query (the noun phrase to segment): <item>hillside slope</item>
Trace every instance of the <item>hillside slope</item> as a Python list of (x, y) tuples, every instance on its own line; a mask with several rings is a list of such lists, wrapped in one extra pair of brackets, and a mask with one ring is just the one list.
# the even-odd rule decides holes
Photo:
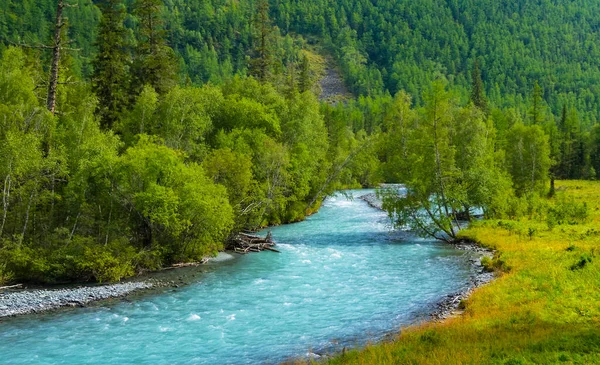
[[(558, 115), (564, 103), (576, 108), (587, 124), (593, 124), (600, 114), (599, 86), (600, 72), (597, 61), (600, 57), (600, 4), (596, 1), (558, 2), (523, 0), (508, 2), (484, 1), (430, 0), (417, 2), (406, 0), (346, 0), (333, 2), (324, 0), (272, 0), (270, 13), (279, 34), (312, 34), (322, 38), (335, 53), (345, 77), (353, 92), (364, 95), (407, 90), (419, 104), (421, 92), (438, 74), (443, 74), (467, 96), (470, 83), (470, 72), (475, 59), (479, 60), (487, 93), (495, 106), (519, 108), (524, 114), (535, 80), (542, 86), (544, 98), (554, 114)], [(195, 82), (218, 82), (234, 74), (247, 72), (247, 60), (252, 44), (253, 26), (251, 20), (255, 11), (255, 1), (207, 0), (165, 0), (164, 16), (170, 36), (170, 43), (180, 57), (183, 70)], [(49, 39), (54, 15), (54, 0), (3, 1), (0, 5), (0, 26), (3, 43), (43, 43)], [(90, 60), (94, 52), (93, 44), (99, 12), (91, 0), (77, 0), (78, 8), (69, 9), (70, 34), (81, 51), (73, 55), (78, 71), (85, 76), (90, 74)], [(273, 51), (283, 61), (295, 40), (289, 38), (274, 45)], [(136, 19), (130, 15), (126, 25), (135, 29)], [(127, 0), (129, 8), (133, 1)]]

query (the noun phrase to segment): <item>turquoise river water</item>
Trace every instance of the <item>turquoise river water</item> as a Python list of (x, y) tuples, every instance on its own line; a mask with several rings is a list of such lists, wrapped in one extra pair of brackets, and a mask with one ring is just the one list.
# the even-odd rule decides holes
[[(445, 296), (466, 287), (474, 271), (468, 263), (469, 254), (438, 243), (391, 234), (386, 214), (370, 207), (363, 201), (338, 195), (326, 200), (320, 212), (300, 223), (271, 228), (281, 254), (268, 252), (241, 256), (203, 266), (195, 281), (183, 287), (141, 296), (130, 301), (116, 301), (86, 308), (8, 320), (0, 323), (0, 364), (275, 364), (287, 359), (340, 349), (344, 346), (358, 346), (416, 321), (426, 319), (433, 306)], [(355, 196), (371, 191), (354, 191)]]

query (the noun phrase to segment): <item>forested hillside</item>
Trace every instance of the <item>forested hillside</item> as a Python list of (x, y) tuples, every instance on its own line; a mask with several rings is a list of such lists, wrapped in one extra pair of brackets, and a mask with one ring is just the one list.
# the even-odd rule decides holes
[[(196, 260), (219, 251), (235, 231), (300, 220), (315, 211), (326, 194), (343, 187), (373, 186), (381, 182), (403, 182), (411, 189), (407, 197), (386, 196), (386, 207), (401, 226), (410, 225), (420, 234), (453, 240), (456, 217), (469, 217), (474, 208), (483, 208), (487, 217), (515, 217), (547, 210), (540, 198), (554, 192), (549, 183), (558, 178), (595, 179), (600, 168), (600, 128), (595, 121), (600, 108), (595, 99), (597, 79), (594, 10), (599, 6), (591, 2), (572, 6), (522, 1), (516, 5), (474, 2), (458, 6), (456, 2), (350, 1), (108, 0), (93, 2), (87, 0), (3, 1), (0, 5), (0, 182), (2, 186), (2, 213), (0, 225), (0, 281), (23, 280), (50, 282), (77, 280), (114, 280), (177, 262)], [(323, 71), (324, 55), (335, 57), (356, 99), (334, 105), (318, 102), (318, 80)], [(425, 208), (431, 221), (424, 224), (418, 212)]]
[[(393, 93), (399, 90), (405, 90), (414, 95), (420, 95), (423, 88), (439, 73), (451, 76), (457, 87), (467, 90), (471, 78), (469, 72), (475, 59), (479, 60), (486, 89), (491, 101), (498, 106), (524, 107), (536, 79), (544, 91), (544, 98), (558, 115), (562, 104), (566, 102), (583, 112), (592, 112), (588, 117), (598, 119), (599, 105), (597, 98), (599, 70), (596, 61), (600, 53), (598, 42), (600, 35), (598, 13), (600, 6), (597, 1), (558, 2), (521, 0), (512, 2), (439, 0), (418, 1), (392, 0), (383, 1), (355, 0), (330, 2), (319, 0), (309, 0), (290, 4), (279, 0), (278, 24), (283, 28), (303, 33), (310, 32), (330, 39), (337, 48), (356, 90), (362, 93), (377, 92), (384, 88)], [(372, 70), (365, 74), (362, 64)]]
[[(556, 116), (564, 104), (577, 109), (587, 126), (600, 117), (600, 102), (597, 98), (600, 73), (597, 61), (600, 57), (600, 27), (597, 15), (600, 11), (600, 4), (595, 1), (559, 2), (519, 0), (510, 2), (484, 1), (430, 0), (426, 1), (390, 0), (381, 1), (361, 0), (330, 1), (320, 0), (292, 1), (271, 1), (270, 14), (278, 28), (277, 34), (315, 34), (334, 49), (354, 90), (359, 94), (377, 94), (386, 90), (393, 94), (401, 90), (409, 92), (419, 102), (422, 91), (439, 73), (447, 75), (466, 97), (471, 80), (470, 71), (475, 60), (479, 60), (486, 91), (491, 101), (498, 107), (526, 108), (535, 81), (539, 82), (545, 99)], [(245, 73), (252, 42), (253, 23), (249, 21), (253, 16), (257, 1), (199, 0), (167, 0), (162, 12), (169, 31), (169, 42), (181, 59), (182, 71), (198, 82), (223, 80), (235, 73)], [(7, 0), (0, 5), (0, 28), (5, 42), (45, 43), (50, 39), (55, 13), (55, 1)], [(81, 75), (89, 75), (100, 13), (90, 0), (77, 0), (79, 7), (68, 9), (70, 34), (82, 51), (75, 56)], [(283, 37), (274, 51), (279, 53), (277, 58), (285, 62), (293, 57), (293, 39)], [(129, 29), (134, 29), (139, 25), (134, 16), (128, 16), (126, 22)], [(134, 0), (126, 0), (127, 7), (131, 8)]]

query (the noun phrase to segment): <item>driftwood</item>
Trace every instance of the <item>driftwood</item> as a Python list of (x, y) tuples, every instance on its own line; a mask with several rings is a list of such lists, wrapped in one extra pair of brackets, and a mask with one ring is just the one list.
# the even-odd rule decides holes
[(207, 258), (203, 258), (200, 262), (182, 263), (178, 263), (171, 266), (174, 268), (195, 267), (205, 264), (209, 261), (208, 260)]
[(269, 232), (265, 238), (245, 233), (239, 233), (232, 237), (229, 241), (229, 249), (241, 254), (245, 254), (251, 252), (260, 252), (266, 250), (279, 253), (280, 252), (272, 247), (276, 245), (272, 238), (271, 232)]
[(0, 287), (0, 290), (13, 289), (21, 289), (23, 288), (23, 284), (15, 284), (17, 285), (7, 286)]

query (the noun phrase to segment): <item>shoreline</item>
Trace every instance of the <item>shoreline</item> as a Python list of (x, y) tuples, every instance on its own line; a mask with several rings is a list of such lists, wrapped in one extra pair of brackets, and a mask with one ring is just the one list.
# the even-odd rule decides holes
[(448, 295), (436, 304), (434, 310), (429, 316), (432, 321), (436, 322), (440, 322), (453, 317), (461, 315), (464, 311), (460, 308), (462, 301), (467, 299), (479, 288), (493, 281), (496, 277), (494, 272), (486, 271), (480, 261), (485, 257), (493, 258), (494, 251), (489, 249), (480, 247), (477, 243), (463, 240), (451, 245), (457, 250), (467, 251), (472, 253), (476, 253), (478, 257), (469, 259), (471, 267), (475, 270), (475, 274), (471, 277), (470, 285), (464, 289)]

